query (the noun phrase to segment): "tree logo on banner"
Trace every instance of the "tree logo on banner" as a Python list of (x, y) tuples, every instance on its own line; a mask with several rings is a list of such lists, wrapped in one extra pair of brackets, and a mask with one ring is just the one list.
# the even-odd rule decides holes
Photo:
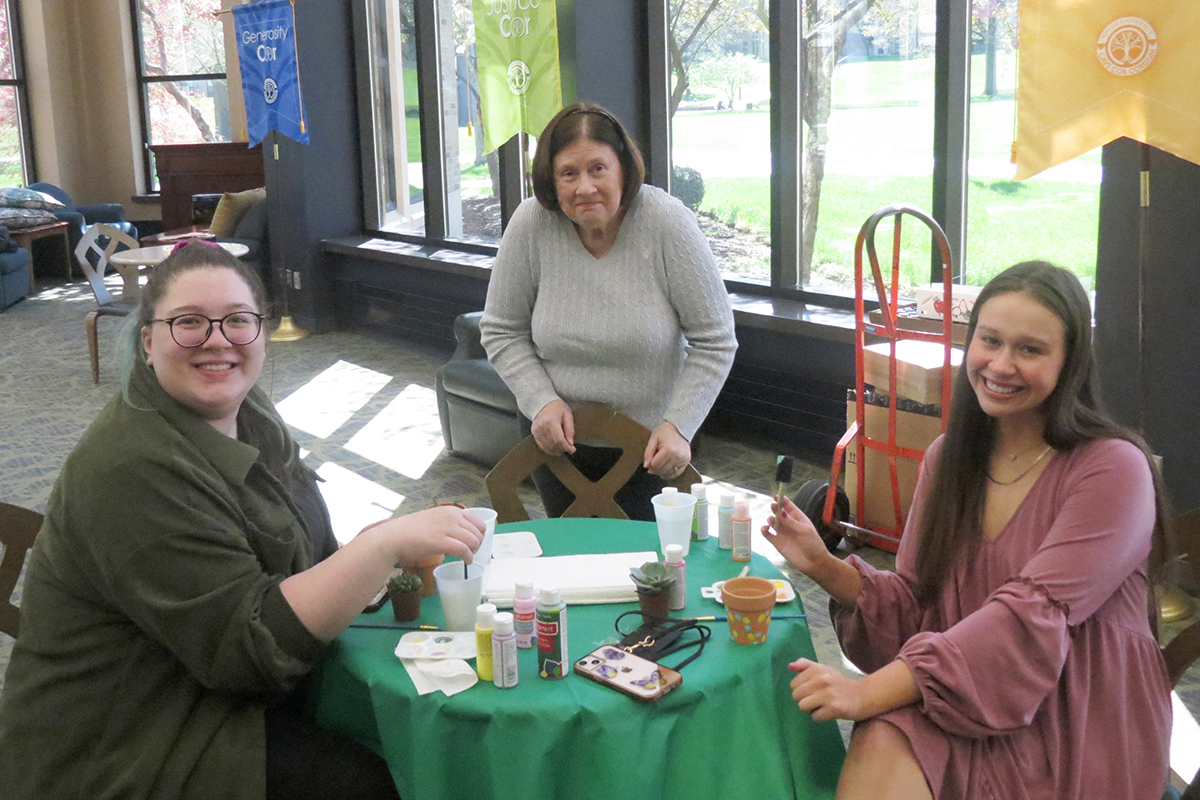
[(1158, 48), (1157, 36), (1153, 27), (1143, 19), (1136, 17), (1123, 17), (1115, 20), (1105, 27), (1097, 41), (1097, 56), (1106, 70), (1117, 76), (1129, 76), (1137, 74), (1148, 68), (1154, 59)]
[(519, 60), (514, 60), (509, 64), (507, 72), (507, 80), (510, 91), (515, 95), (519, 96), (524, 94), (529, 89), (531, 73), (529, 66), (523, 61)]

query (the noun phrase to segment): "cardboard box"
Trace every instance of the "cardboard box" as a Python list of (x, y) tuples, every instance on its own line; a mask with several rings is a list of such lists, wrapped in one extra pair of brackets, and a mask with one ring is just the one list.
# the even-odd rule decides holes
[[(933, 283), (925, 287), (917, 287), (917, 309), (919, 316), (939, 320), (943, 318), (944, 293), (942, 283)], [(953, 322), (967, 323), (976, 300), (983, 287), (953, 284), (952, 288), (951, 305), (951, 318)]]
[[(865, 450), (864, 521), (857, 521), (857, 486), (856, 443), (852, 441), (846, 450), (845, 487), (850, 503), (851, 522), (862, 527), (874, 526), (889, 529), (896, 527), (887, 455), (869, 448)], [(923, 452), (941, 432), (941, 417), (897, 411), (896, 446), (915, 449)], [(902, 515), (905, 520), (911, 506), (919, 470), (919, 461), (897, 457), (897, 475)], [(880, 442), (887, 442), (888, 408), (866, 404), (865, 409), (865, 435)], [(847, 402), (847, 425), (853, 423), (856, 417), (855, 404), (852, 400)], [(870, 543), (895, 552), (894, 544), (876, 540)]]
[[(945, 350), (941, 344), (912, 340), (898, 340), (896, 344), (897, 373), (896, 393), (898, 397), (908, 398), (923, 404), (941, 404), (942, 372)], [(864, 379), (881, 393), (890, 394), (889, 379), (890, 341), (864, 347)], [(952, 382), (962, 361), (963, 351), (960, 347), (951, 347)]]
[[(920, 317), (917, 312), (916, 303), (897, 307), (897, 327), (901, 330), (915, 331), (936, 334), (942, 334), (942, 321)], [(967, 324), (958, 322), (952, 322), (951, 331), (951, 340), (954, 345), (964, 346), (966, 341)], [(868, 322), (880, 328), (884, 328), (885, 322), (883, 312), (878, 309), (868, 312)]]

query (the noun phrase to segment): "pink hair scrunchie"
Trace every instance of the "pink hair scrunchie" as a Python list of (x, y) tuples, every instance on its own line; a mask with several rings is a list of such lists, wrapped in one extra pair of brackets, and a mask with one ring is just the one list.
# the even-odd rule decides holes
[(220, 244), (214, 242), (201, 239), (194, 239), (190, 240), (182, 240), (176, 243), (169, 254), (173, 254), (182, 248), (194, 244), (198, 244), (210, 247), (221, 248)]

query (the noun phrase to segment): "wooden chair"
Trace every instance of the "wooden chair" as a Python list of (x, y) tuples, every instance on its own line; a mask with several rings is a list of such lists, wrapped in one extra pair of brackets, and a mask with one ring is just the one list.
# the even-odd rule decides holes
[[(486, 483), (493, 508), (497, 511), (499, 523), (529, 520), (528, 515), (516, 491), (517, 487), (538, 467), (545, 464), (576, 498), (564, 513), (563, 517), (595, 517), (629, 519), (614, 499), (615, 493), (622, 488), (641, 464), (645, 448), (651, 434), (650, 430), (607, 406), (597, 403), (586, 403), (572, 408), (576, 439), (599, 439), (624, 451), (616, 464), (599, 480), (594, 482), (585, 477), (565, 456), (550, 456), (543, 452), (531, 435), (522, 440), (499, 461), (486, 477)], [(701, 481), (699, 473), (690, 464), (682, 475), (665, 483), (687, 493), (692, 483)]]
[(28, 551), (32, 546), (42, 523), (43, 515), (27, 509), (5, 503), (0, 503), (0, 542), (4, 547), (3, 556), (0, 562), (0, 631), (16, 638), (19, 631), (19, 608), (11, 603), (11, 596), (18, 580)]
[(75, 250), (75, 255), (90, 286), (97, 302), (97, 308), (89, 312), (85, 321), (94, 384), (99, 382), (99, 356), (97, 320), (100, 316), (125, 316), (136, 311), (136, 303), (114, 299), (103, 281), (109, 266), (109, 258), (119, 250), (138, 248), (139, 242), (121, 231), (108, 225), (98, 223), (90, 226), (84, 234)]

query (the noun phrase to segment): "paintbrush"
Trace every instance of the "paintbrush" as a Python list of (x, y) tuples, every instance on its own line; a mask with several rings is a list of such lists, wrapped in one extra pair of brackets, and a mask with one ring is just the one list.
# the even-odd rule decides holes
[(782, 502), (787, 492), (787, 485), (792, 481), (792, 475), (794, 459), (792, 456), (780, 455), (777, 459), (775, 478), (776, 486), (776, 501), (781, 512), (782, 510)]

